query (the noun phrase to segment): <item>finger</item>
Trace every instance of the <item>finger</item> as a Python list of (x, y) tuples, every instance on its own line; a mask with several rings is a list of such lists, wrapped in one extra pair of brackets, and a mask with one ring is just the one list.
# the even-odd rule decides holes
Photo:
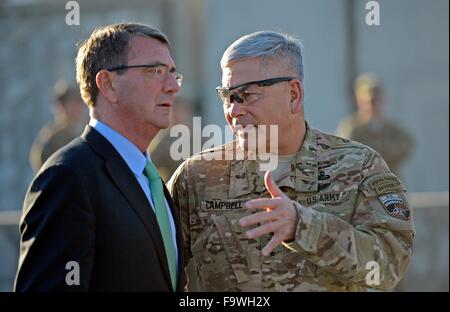
[(278, 187), (273, 180), (272, 173), (271, 171), (267, 171), (265, 175), (264, 180), (266, 188), (273, 198), (274, 197), (279, 197), (285, 194), (278, 188)]
[(273, 209), (277, 208), (282, 202), (282, 198), (257, 198), (259, 199), (255, 199), (247, 201), (244, 205), (247, 209), (251, 210), (268, 208)]
[(268, 256), (282, 241), (279, 237), (278, 235), (274, 235), (267, 245), (265, 246), (261, 252), (263, 256)]
[(246, 236), (250, 239), (259, 237), (259, 236), (274, 232), (279, 229), (282, 225), (282, 224), (284, 224), (279, 221), (275, 221), (273, 222), (269, 222), (262, 225), (253, 229), (249, 230), (245, 232)]
[(239, 224), (243, 227), (255, 224), (262, 223), (269, 221), (275, 220), (276, 219), (274, 213), (275, 212), (260, 212), (244, 217), (239, 220)]

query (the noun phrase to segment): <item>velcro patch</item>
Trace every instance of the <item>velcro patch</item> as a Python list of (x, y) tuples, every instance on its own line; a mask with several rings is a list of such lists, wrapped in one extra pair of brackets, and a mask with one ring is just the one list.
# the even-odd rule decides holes
[(397, 192), (401, 192), (405, 190), (402, 184), (398, 178), (394, 175), (384, 175), (377, 178), (375, 179), (369, 183), (371, 188), (375, 191), (377, 195), (381, 195), (389, 193)]
[(399, 194), (391, 193), (392, 194), (388, 194), (380, 196), (378, 198), (389, 215), (396, 218), (404, 220), (409, 220), (410, 218), (410, 210), (408, 206), (407, 206), (402, 198)]
[(209, 200), (201, 202), (201, 208), (203, 211), (216, 210), (235, 210), (244, 209), (244, 200), (228, 200), (212, 199), (214, 200)]

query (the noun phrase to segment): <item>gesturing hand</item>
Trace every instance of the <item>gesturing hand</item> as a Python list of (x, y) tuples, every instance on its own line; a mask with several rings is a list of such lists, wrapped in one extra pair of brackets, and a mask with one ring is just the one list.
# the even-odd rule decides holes
[(278, 245), (284, 241), (291, 240), (295, 237), (295, 231), (297, 223), (297, 213), (292, 202), (278, 187), (273, 180), (271, 172), (267, 171), (264, 178), (266, 188), (270, 194), (272, 198), (260, 198), (247, 201), (244, 206), (251, 211), (258, 209), (265, 210), (242, 218), (238, 221), (242, 227), (250, 226), (256, 224), (261, 225), (245, 232), (247, 238), (255, 238), (268, 233), (274, 233), (272, 238), (262, 251), (263, 256), (269, 255)]

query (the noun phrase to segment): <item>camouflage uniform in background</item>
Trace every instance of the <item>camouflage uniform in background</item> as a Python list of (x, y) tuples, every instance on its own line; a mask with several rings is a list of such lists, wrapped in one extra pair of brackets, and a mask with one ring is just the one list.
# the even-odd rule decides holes
[(70, 126), (64, 123), (51, 123), (42, 128), (38, 136), (33, 143), (29, 156), (29, 160), (34, 172), (38, 172), (41, 167), (50, 156), (59, 149), (70, 142), (82, 133), (82, 129), (78, 126)]
[(396, 124), (386, 119), (381, 120), (379, 124), (377, 124), (366, 122), (355, 113), (342, 121), (338, 127), (337, 131), (337, 135), (348, 139), (357, 141), (369, 146), (379, 152), (388, 165), (391, 171), (398, 176), (401, 176), (400, 171), (402, 163), (409, 157), (414, 146), (414, 142), (411, 136), (406, 131)]
[(211, 291), (363, 291), (367, 289), (366, 280), (367, 273), (366, 264), (370, 261), (376, 261), (380, 268), (380, 285), (371, 286), (383, 290), (392, 289), (402, 277), (411, 258), (413, 239), (415, 231), (404, 187), (397, 177), (391, 173), (382, 158), (373, 150), (361, 144), (323, 133), (307, 125), (305, 139), (290, 168), (276, 183), (293, 202), (298, 213), (295, 241), (278, 246), (269, 256), (263, 257), (260, 252), (270, 239), (270, 234), (256, 239), (247, 239), (238, 222), (240, 218), (249, 214), (243, 206), (247, 200), (263, 197), (270, 197), (257, 171), (256, 160), (205, 160), (201, 157), (222, 157), (236, 148), (236, 142), (202, 152), (185, 161), (177, 170), (168, 184), (175, 206), (179, 208), (182, 225), (186, 260), (190, 261), (186, 270), (189, 278), (188, 290)]
[(181, 164), (182, 160), (176, 161), (170, 156), (170, 146), (179, 138), (170, 136), (170, 129), (165, 129), (160, 131), (157, 135), (152, 141), (148, 149), (148, 153), (149, 153), (153, 162), (157, 168), (160, 175), (164, 182), (167, 182), (176, 169)]

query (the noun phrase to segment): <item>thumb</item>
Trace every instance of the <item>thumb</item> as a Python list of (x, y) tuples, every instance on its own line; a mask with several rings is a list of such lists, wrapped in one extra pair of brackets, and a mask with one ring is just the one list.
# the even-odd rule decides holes
[(279, 197), (283, 195), (283, 193), (278, 187), (273, 180), (271, 171), (267, 171), (264, 178), (265, 186), (267, 190), (271, 195), (272, 198), (277, 197)]

